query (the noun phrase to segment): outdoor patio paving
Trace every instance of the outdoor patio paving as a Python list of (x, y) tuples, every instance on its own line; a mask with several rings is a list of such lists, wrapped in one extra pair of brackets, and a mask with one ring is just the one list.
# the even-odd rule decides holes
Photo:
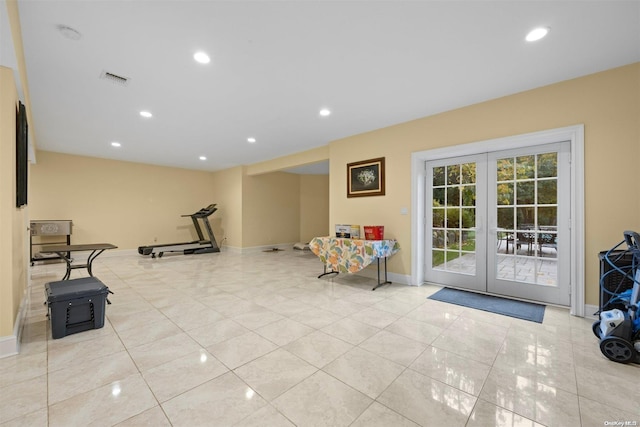
[[(498, 260), (496, 277), (504, 280), (515, 280), (520, 282), (535, 283), (543, 285), (555, 285), (557, 281), (557, 255), (555, 249), (551, 248), (542, 248), (537, 257), (527, 255), (527, 249), (521, 248), (515, 254), (507, 253), (503, 250), (499, 250), (497, 257)], [(475, 254), (465, 254), (453, 260), (448, 261), (446, 270), (449, 271), (464, 274), (474, 274), (476, 269), (476, 258)]]

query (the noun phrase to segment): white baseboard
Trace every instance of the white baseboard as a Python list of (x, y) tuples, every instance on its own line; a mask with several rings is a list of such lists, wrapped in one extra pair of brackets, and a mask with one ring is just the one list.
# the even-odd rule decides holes
[(293, 250), (293, 245), (296, 243), (281, 243), (270, 245), (264, 245), (251, 247), (235, 248), (240, 250), (240, 253), (246, 254), (249, 253), (254, 253), (268, 251), (272, 249), (287, 250)]
[(595, 313), (599, 310), (599, 306), (585, 304), (584, 307), (584, 317), (586, 318), (590, 318), (596, 320), (598, 319), (598, 316), (593, 313)]
[(0, 359), (6, 357), (18, 354), (20, 350), (20, 345), (23, 327), (24, 325), (27, 313), (27, 308), (29, 305), (29, 299), (30, 291), (28, 288), (24, 294), (17, 315), (12, 335), (0, 337)]
[[(285, 250), (292, 250), (294, 243), (278, 243), (278, 244), (249, 247), (238, 247), (226, 245), (220, 247), (221, 252), (228, 252), (241, 254), (262, 252), (274, 248)], [(137, 249), (117, 249), (113, 250), (105, 251), (99, 258), (109, 258), (123, 256), (134, 256), (139, 255)]]
[(19, 350), (19, 342), (18, 337), (14, 335), (0, 337), (0, 359), (6, 357), (18, 354)]
[[(260, 252), (275, 248), (285, 250), (292, 250), (294, 243), (278, 243), (278, 244), (249, 247), (235, 247), (226, 245), (220, 248), (221, 252), (244, 253), (242, 254)], [(137, 249), (115, 249), (106, 251), (101, 255), (99, 259), (127, 256), (134, 256), (139, 255)], [(85, 257), (85, 254), (81, 252), (76, 252), (79, 254), (78, 258)]]

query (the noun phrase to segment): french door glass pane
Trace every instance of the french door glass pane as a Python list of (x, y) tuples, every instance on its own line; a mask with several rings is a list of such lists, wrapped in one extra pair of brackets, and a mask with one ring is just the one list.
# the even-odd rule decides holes
[(432, 207), (432, 268), (436, 270), (470, 274), (475, 274), (476, 268), (475, 258), (476, 196), (476, 163), (461, 163), (452, 165), (433, 167), (433, 173), (432, 190), (433, 194)]
[(446, 167), (443, 166), (439, 167), (434, 167), (433, 170), (433, 184), (434, 188), (437, 186), (443, 186), (445, 183), (445, 168)]
[(541, 285), (557, 286), (557, 234), (558, 182), (557, 152), (520, 156), (497, 159), (496, 166), (496, 188), (497, 202), (496, 211), (499, 241), (496, 247), (496, 278), (501, 279)]

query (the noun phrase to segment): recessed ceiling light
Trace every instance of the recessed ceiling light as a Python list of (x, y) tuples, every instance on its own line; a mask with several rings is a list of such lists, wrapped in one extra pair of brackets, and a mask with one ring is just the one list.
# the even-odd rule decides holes
[(250, 138), (247, 138), (247, 141), (250, 143), (255, 143), (256, 141), (256, 139), (252, 137), (248, 137)]
[(210, 58), (205, 52), (199, 51), (200, 52), (196, 52), (193, 57), (194, 57), (195, 61), (202, 64), (206, 64), (210, 62)]
[(324, 108), (319, 111), (320, 116), (325, 116), (325, 117), (330, 115), (331, 113), (332, 112), (328, 109)]
[(121, 143), (114, 141), (115, 142), (111, 142), (111, 146), (116, 147), (121, 147)]
[(547, 35), (550, 29), (549, 27), (538, 27), (529, 32), (526, 37), (526, 41), (533, 42), (541, 39)]
[(207, 159), (207, 157), (205, 156), (201, 156), (198, 158), (202, 161), (208, 160)]
[(152, 113), (151, 113), (147, 111), (140, 111), (139, 115), (140, 114), (143, 117), (147, 118), (151, 118), (152, 117)]
[(75, 41), (80, 40), (82, 36), (81, 33), (76, 30), (75, 29), (65, 25), (59, 24), (61, 25), (57, 25), (57, 29), (64, 37)]

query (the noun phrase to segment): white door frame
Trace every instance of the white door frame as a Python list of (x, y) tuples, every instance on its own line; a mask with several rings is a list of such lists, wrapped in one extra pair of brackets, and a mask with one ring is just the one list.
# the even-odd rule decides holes
[(570, 207), (571, 213), (570, 228), (571, 232), (570, 313), (576, 316), (584, 317), (585, 308), (584, 303), (585, 290), (584, 275), (585, 244), (584, 229), (584, 124), (572, 126), (488, 140), (412, 153), (411, 166), (411, 187), (412, 219), (411, 223), (412, 247), (412, 258), (411, 285), (422, 285), (425, 281), (425, 225), (426, 221), (425, 204), (426, 177), (425, 165), (426, 161), (498, 151), (507, 149), (528, 147), (570, 140), (571, 148), (571, 188)]

